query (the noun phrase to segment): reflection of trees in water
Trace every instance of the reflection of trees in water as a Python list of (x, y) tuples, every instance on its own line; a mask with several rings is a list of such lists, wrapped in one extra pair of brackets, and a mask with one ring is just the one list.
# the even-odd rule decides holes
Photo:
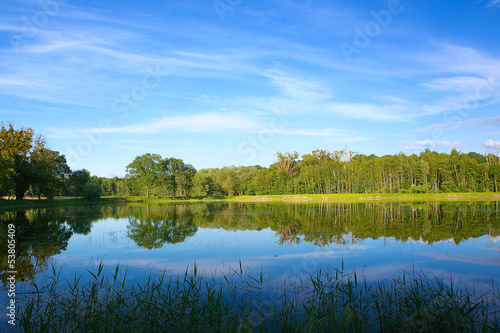
[[(136, 217), (129, 217), (129, 224), (127, 225), (128, 235), (137, 245), (149, 249), (160, 248), (166, 243), (171, 244), (183, 242), (188, 237), (192, 236), (197, 232), (198, 228), (193, 224), (191, 216), (188, 211), (186, 206), (179, 208), (175, 205), (171, 206), (163, 206), (159, 209), (150, 208), (149, 206), (145, 207), (146, 216), (140, 218)], [(141, 213), (145, 213), (143, 208)]]
[[(58, 222), (59, 215), (53, 211), (40, 209), (18, 212), (11, 212), (0, 214), (2, 233), (0, 240), (0, 248), (7, 249), (7, 244), (8, 238), (4, 237), (7, 233), (8, 224), (12, 223), (16, 226), (15, 241), (16, 258), (15, 267), (17, 281), (24, 281), (31, 280), (37, 269), (42, 270), (46, 268), (48, 258), (59, 253), (67, 248), (68, 241), (73, 233), (71, 229), (63, 223)], [(0, 272), (1, 279), (4, 285), (7, 283), (7, 272), (8, 255), (7, 251), (0, 252), (0, 260), (3, 268)]]
[[(61, 208), (30, 209), (25, 211), (7, 212), (0, 214), (0, 225), (2, 232), (0, 239), (0, 249), (7, 249), (7, 234), (8, 224), (15, 224), (16, 265), (16, 280), (21, 281), (31, 280), (38, 271), (44, 271), (47, 267), (49, 258), (60, 253), (66, 249), (69, 240), (74, 233), (89, 234), (92, 223), (102, 216), (99, 208), (81, 207), (63, 207)], [(0, 274), (1, 279), (5, 286), (7, 276), (6, 271), (8, 260), (8, 254), (6, 250), (0, 252), (1, 269)]]
[(279, 242), (281, 246), (282, 245), (286, 243), (287, 245), (298, 244), (300, 243), (300, 239), (298, 231), (298, 224), (292, 222), (286, 225), (282, 225), (278, 226), (278, 231), (277, 229), (276, 234), (279, 238)]
[[(0, 248), (7, 249), (7, 231), (9, 222), (16, 225), (16, 267), (18, 280), (28, 280), (39, 267), (44, 269), (48, 258), (65, 250), (72, 233), (88, 234), (94, 222), (104, 218), (129, 218), (128, 234), (138, 245), (149, 249), (158, 248), (167, 243), (178, 243), (195, 234), (199, 228), (232, 230), (260, 230), (268, 228), (276, 232), (280, 244), (296, 244), (302, 242), (310, 242), (318, 246), (336, 245), (349, 246), (368, 238), (391, 237), (403, 243), (411, 239), (432, 243), (451, 238), (457, 244), (470, 238), (488, 236), (492, 243), (497, 242), (500, 236), (500, 218), (497, 202), (476, 202), (368, 203), (323, 203), (291, 204), (261, 203), (215, 203), (174, 204), (150, 206), (130, 205), (71, 207), (48, 209), (33, 209), (22, 212), (8, 212), (0, 214)], [(3, 250), (0, 254), (0, 277), (5, 284), (8, 251)]]
[(448, 202), (398, 203), (372, 203), (323, 203), (291, 204), (215, 203), (194, 205), (191, 208), (195, 225), (205, 228), (222, 228), (226, 230), (258, 230), (269, 228), (275, 231), (281, 244), (294, 244), (303, 241), (311, 242), (319, 246), (334, 244), (348, 246), (369, 238), (392, 237), (402, 242), (406, 242), (412, 239), (432, 243), (447, 239), (453, 239), (457, 244), (469, 238), (492, 234), (500, 235), (500, 223), (497, 203), (477, 202), (462, 203)]
[(297, 244), (302, 241), (311, 242), (318, 246), (326, 246), (332, 244), (350, 246), (368, 238), (375, 239), (382, 237), (391, 237), (402, 242), (406, 242), (412, 239), (431, 243), (452, 238), (457, 244), (471, 237), (500, 234), (500, 222), (496, 203), (474, 202), (469, 203), (437, 202), (411, 203), (372, 203), (317, 203), (295, 204), (257, 203), (197, 203), (178, 205), (142, 206), (131, 206), (121, 207), (122, 212), (138, 220), (130, 223), (130, 235), (142, 246), (150, 248), (160, 247), (165, 243), (180, 241), (194, 234), (198, 228), (222, 229), (234, 231), (239, 230), (260, 230), (268, 228), (274, 230), (281, 244)]

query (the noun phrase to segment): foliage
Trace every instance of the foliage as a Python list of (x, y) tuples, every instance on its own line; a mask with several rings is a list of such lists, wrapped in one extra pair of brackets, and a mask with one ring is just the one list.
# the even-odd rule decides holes
[[(162, 159), (161, 155), (148, 153), (137, 157), (127, 167), (127, 178), (136, 181), (146, 188), (146, 197), (149, 198), (150, 192), (153, 188), (161, 187), (161, 190), (166, 190), (175, 198), (180, 193), (184, 198), (190, 195), (193, 185), (193, 180), (196, 170), (192, 165), (184, 163), (181, 159), (171, 158)], [(121, 193), (113, 193), (120, 195)]]
[(101, 196), (101, 188), (98, 184), (91, 182), (89, 182), (83, 186), (82, 193), (82, 197), (88, 200), (96, 200), (100, 198)]
[(64, 188), (64, 183), (70, 172), (70, 168), (67, 166), (65, 157), (58, 152), (50, 150), (47, 146), (45, 139), (41, 136), (35, 138), (33, 129), (29, 128), (20, 128), (16, 129), (12, 123), (6, 126), (2, 122), (2, 127), (0, 131), (0, 164), (2, 167), (0, 173), (0, 190), (4, 193), (10, 193), (14, 192), (17, 200), (22, 200), (29, 188), (32, 193), (40, 198), (43, 195), (50, 198)]
[(80, 197), (83, 197), (83, 189), (86, 184), (91, 180), (90, 172), (89, 171), (85, 169), (80, 169), (82, 170), (77, 170), (72, 172), (69, 177), (67, 183), (67, 185), (70, 190), (72, 195)]
[(160, 155), (156, 154), (148, 154), (150, 153), (138, 156), (126, 167), (127, 177), (129, 178), (136, 179), (143, 184), (146, 188), (146, 196), (149, 197), (149, 193), (152, 188), (157, 186), (160, 184), (164, 170), (164, 164)]

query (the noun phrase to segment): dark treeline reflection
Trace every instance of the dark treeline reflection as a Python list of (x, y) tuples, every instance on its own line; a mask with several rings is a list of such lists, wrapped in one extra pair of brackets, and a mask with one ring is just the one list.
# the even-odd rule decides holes
[(60, 253), (66, 249), (69, 240), (74, 233), (86, 234), (90, 233), (92, 223), (102, 217), (101, 209), (90, 209), (86, 207), (67, 207), (52, 209), (32, 209), (24, 211), (6, 212), (0, 214), (0, 226), (2, 230), (0, 240), (0, 264), (0, 278), (5, 286), (7, 277), (8, 257), (8, 242), (7, 233), (9, 224), (15, 224), (15, 233), (16, 277), (17, 281), (24, 281), (31, 280), (36, 270), (43, 270), (47, 268), (47, 260), (52, 256)]
[[(127, 234), (139, 246), (149, 249), (160, 248), (165, 244), (182, 242), (196, 233), (199, 228), (221, 229), (233, 231), (240, 230), (259, 230), (269, 228), (275, 232), (281, 244), (291, 244), (303, 242), (311, 242), (319, 246), (334, 244), (345, 245), (356, 243), (368, 238), (392, 237), (398, 241), (419, 240), (430, 243), (451, 239), (457, 244), (467, 239), (488, 235), (495, 237), (500, 235), (500, 217), (497, 202), (478, 202), (456, 203), (445, 202), (406, 203), (313, 203), (303, 204), (249, 203), (188, 203), (161, 205), (127, 205), (80, 207), (69, 207), (54, 209), (33, 209), (21, 212), (9, 212), (0, 214), (2, 233), (0, 243), (1, 249), (7, 249), (7, 225), (13, 222), (16, 226), (16, 264), (18, 280), (28, 280), (38, 267), (43, 270), (47, 265), (47, 259), (65, 250), (72, 233), (88, 235), (94, 222), (108, 218), (128, 218)], [(0, 251), (1, 268), (0, 277), (6, 283), (7, 251)]]
[(156, 206), (126, 206), (108, 207), (103, 210), (103, 216), (116, 218), (126, 216), (130, 219), (128, 227), (129, 235), (138, 245), (148, 248), (159, 248), (165, 243), (178, 243), (195, 234), (198, 228), (220, 228), (226, 230), (259, 230), (269, 228), (275, 231), (281, 243), (298, 243), (302, 241), (311, 242), (319, 246), (325, 246), (331, 244), (346, 244), (369, 238), (390, 237), (402, 242), (410, 240), (420, 240), (430, 243), (452, 239), (457, 244), (469, 238), (487, 235), (496, 236), (500, 234), (500, 216), (498, 212), (498, 203), (473, 202), (469, 203), (327, 203), (293, 204), (225, 203), (207, 203), (160, 205)]

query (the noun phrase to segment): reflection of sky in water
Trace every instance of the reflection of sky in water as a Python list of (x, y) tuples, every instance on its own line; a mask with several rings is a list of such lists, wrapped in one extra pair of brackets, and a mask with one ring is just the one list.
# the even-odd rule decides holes
[[(403, 243), (392, 238), (364, 239), (350, 245), (331, 245), (319, 247), (310, 242), (302, 241), (298, 244), (280, 244), (275, 232), (268, 228), (260, 231), (228, 231), (221, 229), (208, 229), (200, 228), (193, 236), (178, 244), (165, 244), (159, 249), (149, 250), (138, 246), (127, 235), (128, 218), (115, 219), (110, 218), (94, 222), (91, 233), (87, 235), (74, 234), (70, 240), (67, 249), (52, 259), (62, 269), (63, 276), (70, 279), (76, 274), (82, 274), (88, 269), (96, 269), (102, 259), (108, 272), (113, 272), (116, 265), (120, 263), (122, 275), (125, 268), (129, 280), (141, 280), (147, 277), (151, 271), (156, 272), (166, 271), (170, 274), (181, 274), (196, 262), (199, 271), (208, 274), (231, 272), (231, 268), (239, 271), (239, 261), (241, 260), (244, 272), (257, 276), (262, 271), (265, 277), (281, 280), (286, 277), (288, 281), (306, 280), (309, 274), (328, 267), (341, 268), (343, 262), (345, 272), (351, 272), (355, 269), (359, 278), (364, 278), (368, 281), (386, 281), (391, 276), (398, 276), (404, 269), (409, 272), (422, 270), (426, 274), (448, 280), (451, 272), (455, 283), (475, 286), (478, 290), (482, 286), (491, 285), (492, 278), (498, 286), (500, 282), (500, 245), (497, 240), (486, 237), (472, 238), (457, 245), (451, 241), (436, 242), (430, 245), (421, 241), (410, 241)], [(345, 239), (349, 240), (350, 235), (344, 235)]]

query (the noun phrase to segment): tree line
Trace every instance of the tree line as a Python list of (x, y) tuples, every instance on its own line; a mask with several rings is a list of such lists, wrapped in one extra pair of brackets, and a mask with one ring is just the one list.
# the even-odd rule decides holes
[[(276, 153), (276, 162), (267, 168), (259, 166), (246, 166), (202, 169), (197, 171), (194, 167), (174, 158), (162, 159), (158, 154), (147, 154), (139, 156), (127, 167), (127, 176), (123, 179), (100, 179), (106, 195), (141, 195), (174, 196), (220, 196), (310, 194), (379, 193), (424, 193), (457, 192), (499, 192), (500, 162), (497, 149), (483, 155), (474, 152), (464, 153), (452, 149), (450, 153), (440, 153), (427, 149), (418, 155), (401, 153), (394, 155), (377, 156), (360, 154), (347, 150), (328, 151), (324, 150), (317, 150), (301, 156), (296, 152)], [(119, 188), (126, 191), (120, 193)]]
[(48, 148), (46, 140), (42, 135), (35, 136), (34, 129), (22, 127), (17, 129), (12, 123), (5, 125), (3, 122), (0, 131), (0, 197), (14, 197), (18, 200), (23, 199), (26, 195), (39, 198), (43, 197), (52, 198), (57, 195), (84, 197), (88, 199), (94, 199), (101, 196), (101, 186), (90, 175), (87, 170), (72, 171), (67, 164), (65, 156), (54, 150)]
[(67, 166), (65, 156), (48, 148), (45, 139), (41, 136), (35, 137), (33, 129), (16, 127), (3, 125), (0, 134), (0, 195), (22, 198), (27, 194), (36, 197), (60, 195), (94, 198), (101, 196), (168, 196), (172, 197), (260, 195), (376, 193), (499, 192), (500, 178), (500, 149), (496, 146), (492, 151), (486, 149), (484, 155), (475, 152), (465, 153), (452, 149), (450, 153), (440, 153), (427, 149), (419, 154), (407, 155), (403, 153), (381, 156), (360, 154), (346, 149), (332, 151), (318, 149), (302, 156), (295, 152), (279, 152), (275, 154), (275, 162), (268, 167), (254, 166), (234, 166), (196, 170), (192, 165), (176, 158), (163, 158), (158, 154), (147, 153), (136, 157), (126, 168), (126, 176), (110, 178), (93, 176), (86, 169), (73, 171)]

